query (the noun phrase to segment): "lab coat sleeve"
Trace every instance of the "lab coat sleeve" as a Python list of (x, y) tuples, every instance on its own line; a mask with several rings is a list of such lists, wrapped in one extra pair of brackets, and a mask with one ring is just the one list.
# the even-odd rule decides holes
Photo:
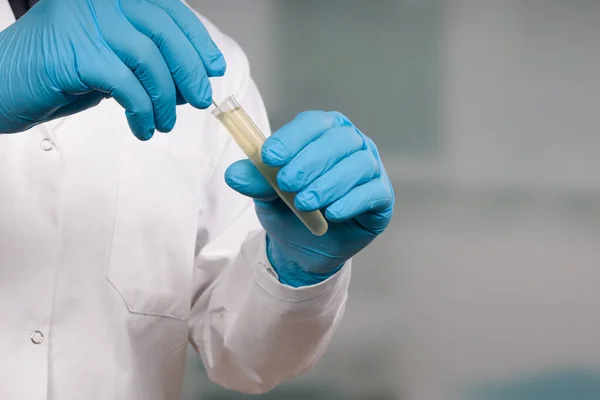
[[(265, 252), (265, 234), (256, 217), (253, 201), (231, 190), (224, 181), (224, 172), (231, 163), (246, 157), (216, 120), (208, 129), (226, 139), (206, 188), (205, 210), (201, 219), (198, 237), (195, 271), (195, 292), (190, 320), (190, 340), (202, 359), (211, 380), (225, 388), (248, 393), (265, 393), (284, 381), (308, 370), (319, 360), (334, 334), (344, 311), (350, 277), (350, 264), (346, 266), (334, 276), (316, 285), (294, 288), (281, 284), (274, 275)], [(244, 89), (235, 97), (266, 134), (270, 131), (265, 109), (257, 89), (252, 80), (248, 79)]]

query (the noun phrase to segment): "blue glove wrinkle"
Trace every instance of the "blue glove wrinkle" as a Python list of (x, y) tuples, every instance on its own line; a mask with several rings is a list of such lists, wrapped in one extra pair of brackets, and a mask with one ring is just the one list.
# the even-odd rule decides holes
[(324, 208), (347, 195), (354, 188), (372, 181), (379, 173), (379, 167), (371, 152), (362, 150), (352, 154), (335, 165), (328, 171), (310, 184), (296, 196), (297, 204), (302, 211), (306, 211)]
[[(326, 131), (322, 135), (306, 145), (295, 157), (282, 167), (278, 175), (278, 182), (281, 188), (289, 192), (300, 192), (317, 179), (328, 171), (341, 161), (364, 148), (364, 141), (360, 134), (352, 127), (339, 127), (337, 126)], [(325, 154), (326, 159), (311, 157), (310, 154)], [(323, 153), (322, 149), (328, 149), (327, 153)]]
[(305, 169), (296, 167), (290, 164), (288, 164), (281, 168), (277, 175), (277, 182), (280, 188), (285, 191), (290, 192), (297, 192), (301, 190), (306, 184), (307, 177), (307, 173)]

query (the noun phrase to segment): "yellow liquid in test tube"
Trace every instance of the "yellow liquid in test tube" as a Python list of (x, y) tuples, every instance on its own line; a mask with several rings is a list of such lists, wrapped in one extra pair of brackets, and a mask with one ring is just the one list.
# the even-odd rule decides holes
[(280, 189), (277, 183), (277, 175), (279, 168), (272, 167), (265, 165), (262, 161), (261, 154), (262, 146), (266, 138), (260, 130), (239, 104), (233, 96), (230, 96), (218, 105), (215, 103), (216, 109), (211, 112), (222, 124), (255, 166), (273, 188), (279, 196), (311, 232), (315, 235), (320, 236), (326, 233), (328, 228), (328, 224), (322, 213), (318, 210), (310, 212), (304, 212), (297, 210), (294, 204), (295, 193), (285, 192)]

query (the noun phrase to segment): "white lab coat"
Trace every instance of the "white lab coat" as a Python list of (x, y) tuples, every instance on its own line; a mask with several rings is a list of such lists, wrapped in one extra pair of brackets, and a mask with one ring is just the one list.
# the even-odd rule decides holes
[[(179, 399), (183, 376), (188, 341), (198, 350), (212, 380), (231, 389), (255, 393), (266, 391), (283, 380), (307, 370), (319, 359), (331, 338), (343, 313), (350, 276), (349, 266), (319, 285), (296, 289), (278, 283), (265, 256), (265, 234), (258, 223), (251, 201), (229, 189), (222, 178), (225, 170), (233, 161), (245, 157), (208, 111), (199, 111), (188, 106), (178, 107), (178, 122), (172, 134), (157, 134), (148, 142), (139, 142), (129, 131), (123, 111), (114, 101), (105, 101), (91, 110), (14, 135), (0, 135), (0, 399), (54, 400), (109, 399)], [(265, 108), (250, 76), (247, 60), (239, 46), (204, 19), (213, 38), (224, 53), (229, 67), (225, 78), (212, 80), (216, 99), (233, 93), (266, 132), (269, 128)], [(0, 30), (15, 22), (7, 0), (0, 0)]]

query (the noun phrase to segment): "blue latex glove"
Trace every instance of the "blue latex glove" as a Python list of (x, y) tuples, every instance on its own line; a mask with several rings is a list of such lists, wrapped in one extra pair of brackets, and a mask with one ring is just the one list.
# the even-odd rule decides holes
[(0, 133), (12, 133), (26, 130), (38, 124), (87, 109), (96, 105), (105, 97), (113, 97), (125, 110), (131, 130), (141, 140), (148, 140), (156, 130), (167, 132), (173, 128), (176, 118), (176, 104), (187, 102), (198, 108), (206, 108), (211, 104), (212, 94), (208, 77), (224, 75), (225, 68), (224, 58), (197, 17), (179, 0), (42, 0), (19, 20), (0, 33)]
[(277, 177), (281, 189), (290, 192), (296, 192), (295, 205), (301, 211), (325, 210), (325, 215), (330, 223), (328, 232), (320, 237), (313, 235), (278, 197), (258, 171), (248, 160), (241, 160), (231, 165), (225, 173), (225, 179), (229, 186), (240, 193), (254, 198), (258, 216), (267, 233), (267, 250), (270, 260), (277, 272), (282, 283), (295, 287), (315, 284), (329, 277), (341, 268), (345, 262), (365, 247), (388, 226), (392, 216), (394, 199), (393, 189), (374, 142), (362, 133), (344, 116), (336, 112), (310, 111), (301, 114), (267, 139), (262, 149), (262, 159), (265, 164), (275, 167), (282, 167)]

